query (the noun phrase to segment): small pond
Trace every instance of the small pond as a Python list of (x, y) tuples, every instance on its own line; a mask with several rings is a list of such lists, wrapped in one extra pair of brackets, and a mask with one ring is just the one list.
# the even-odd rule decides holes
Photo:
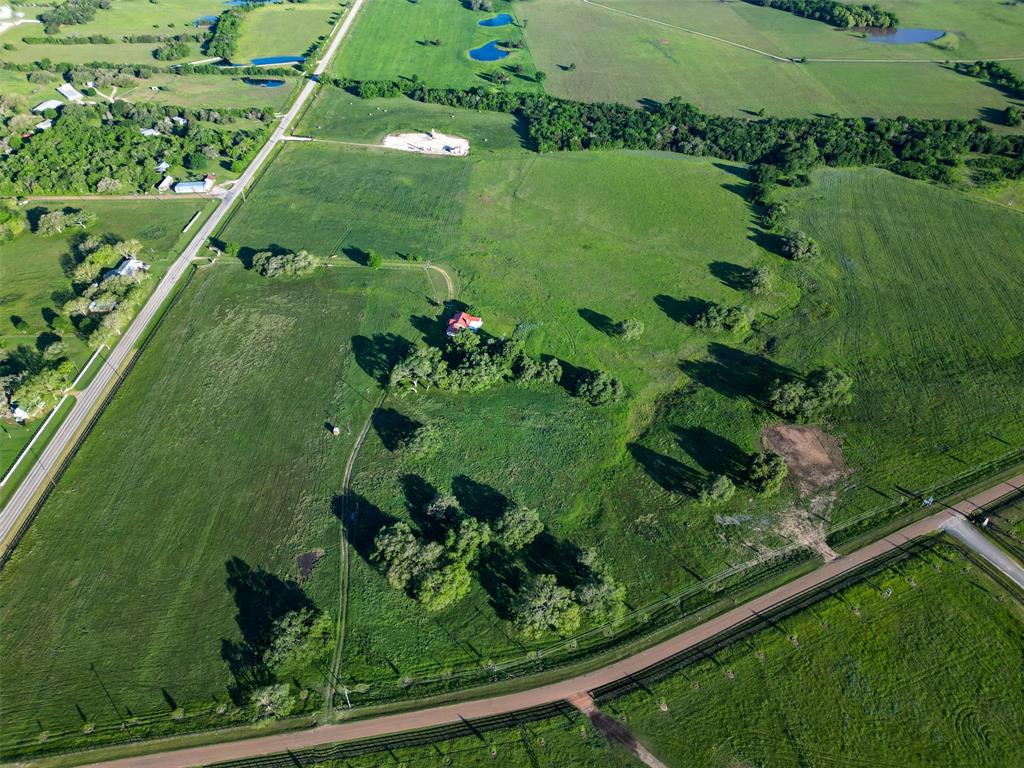
[(469, 51), (470, 58), (476, 61), (482, 61), (487, 62), (501, 60), (509, 55), (508, 51), (501, 50), (498, 46), (498, 40), (493, 40), (478, 48)]
[(248, 85), (260, 87), (271, 88), (281, 87), (285, 85), (285, 81), (280, 79), (268, 79), (243, 77), (242, 82)]
[(931, 42), (940, 38), (946, 33), (942, 30), (911, 28), (868, 29), (868, 42), (891, 44), (910, 44)]
[(253, 59), (251, 62), (252, 66), (282, 65), (291, 64), (299, 64), (305, 61), (305, 57), (299, 56), (272, 56)]
[(197, 18), (199, 19), (194, 20), (193, 25), (197, 27), (205, 26), (209, 26), (217, 22), (219, 18), (218, 16), (210, 15)]
[(507, 13), (501, 13), (492, 18), (479, 21), (477, 25), (485, 27), (498, 27), (507, 25), (512, 23), (513, 19), (511, 15)]

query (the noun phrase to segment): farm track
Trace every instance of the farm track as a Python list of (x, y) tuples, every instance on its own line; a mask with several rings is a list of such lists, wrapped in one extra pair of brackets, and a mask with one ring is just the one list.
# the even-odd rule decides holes
[(857, 572), (880, 557), (905, 548), (915, 540), (944, 529), (950, 522), (970, 515), (1024, 489), (1024, 475), (1018, 475), (905, 527), (854, 552), (831, 561), (811, 572), (650, 648), (593, 671), (564, 680), (513, 693), (344, 723), (324, 725), (311, 729), (90, 764), (110, 768), (186, 768), (193, 765), (235, 761), (278, 753), (287, 753), (328, 744), (384, 736), (522, 711), (567, 700), (636, 676), (651, 668), (724, 634), (736, 631), (763, 616), (813, 594), (839, 579)]
[[(347, 459), (343, 474), (340, 498), (339, 531), (339, 598), (338, 615), (336, 623), (336, 643), (324, 696), (324, 712), (330, 714), (334, 708), (334, 703), (340, 677), (347, 621), (349, 587), (350, 581), (350, 558), (346, 528), (349, 515), (348, 503), (350, 494), (351, 479), (356, 461), (372, 424), (374, 415), (389, 395), (386, 387), (368, 415)], [(455, 298), (454, 282), (445, 268), (426, 263), (423, 268), (426, 277), (430, 282), (429, 271), (433, 270), (441, 274), (446, 284), (448, 301)], [(384, 267), (392, 269), (419, 269), (417, 264), (391, 264)]]

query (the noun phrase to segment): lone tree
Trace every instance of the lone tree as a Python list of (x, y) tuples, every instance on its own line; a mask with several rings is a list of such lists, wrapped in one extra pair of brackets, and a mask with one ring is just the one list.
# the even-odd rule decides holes
[(598, 406), (620, 400), (624, 394), (624, 389), (620, 381), (603, 371), (598, 371), (590, 373), (581, 379), (576, 390), (576, 395), (586, 399), (593, 405)]
[(413, 456), (424, 457), (434, 454), (440, 447), (442, 442), (441, 432), (433, 422), (429, 422), (418, 427), (407, 437), (400, 441), (400, 448)]
[(710, 303), (706, 309), (695, 320), (694, 325), (697, 329), (708, 331), (731, 331), (745, 330), (749, 328), (750, 322), (747, 311), (744, 307), (738, 306), (725, 307), (716, 303)]
[(598, 557), (596, 550), (588, 549), (580, 557), (580, 564), (588, 574), (574, 591), (574, 596), (582, 611), (593, 619), (600, 622), (619, 620), (625, 612), (625, 587), (614, 579), (608, 567)]
[(536, 638), (542, 636), (545, 632), (552, 631), (563, 636), (575, 632), (581, 623), (582, 611), (570, 590), (557, 584), (555, 577), (549, 573), (533, 576), (516, 596), (511, 607), (514, 625), (519, 632), (529, 637)]
[(770, 452), (757, 452), (751, 456), (748, 466), (747, 475), (747, 481), (754, 490), (763, 495), (773, 495), (779, 491), (787, 474), (788, 470), (784, 460), (778, 453)]
[(760, 295), (767, 293), (771, 290), (772, 279), (771, 270), (766, 266), (760, 265), (749, 269), (746, 276), (748, 288), (755, 294)]
[(384, 261), (382, 256), (376, 250), (368, 250), (366, 257), (367, 266), (373, 269), (380, 269), (383, 265)]
[(616, 336), (626, 341), (634, 341), (640, 338), (644, 334), (645, 328), (643, 322), (638, 319), (630, 318), (616, 324), (613, 329)]

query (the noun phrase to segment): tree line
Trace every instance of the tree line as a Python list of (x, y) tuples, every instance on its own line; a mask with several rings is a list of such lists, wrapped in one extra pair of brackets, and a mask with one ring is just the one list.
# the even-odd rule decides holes
[(898, 19), (895, 13), (884, 10), (877, 5), (857, 4), (849, 4), (832, 0), (743, 0), (748, 3), (765, 7), (778, 9), (802, 17), (822, 21), (840, 28), (861, 27), (890, 28), (898, 25)]
[(1024, 136), (995, 134), (979, 120), (894, 118), (845, 118), (837, 116), (747, 119), (709, 114), (677, 97), (645, 109), (622, 104), (574, 102), (545, 94), (476, 87), (469, 89), (438, 89), (426, 87), (416, 79), (405, 81), (356, 81), (327, 77), (323, 79), (366, 98), (405, 95), (417, 101), (471, 109), (512, 113), (522, 118), (538, 152), (618, 148), (671, 151), (692, 155), (717, 157), (745, 163), (778, 165), (879, 166), (909, 177), (944, 182), (954, 181), (956, 168), (970, 155), (986, 155), (1006, 159), (1001, 171), (1006, 178), (1024, 178)]

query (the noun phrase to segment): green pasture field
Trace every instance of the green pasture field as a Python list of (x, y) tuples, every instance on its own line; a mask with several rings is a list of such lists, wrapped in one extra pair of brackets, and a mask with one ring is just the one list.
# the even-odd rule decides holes
[[(289, 78), (284, 86), (273, 88), (257, 87), (245, 84), (240, 77), (231, 77), (223, 75), (178, 75), (167, 73), (157, 73), (127, 89), (119, 90), (117, 96), (134, 102), (149, 102), (194, 108), (259, 108), (283, 112), (301, 87), (303, 81), (298, 78)], [(153, 86), (160, 90), (154, 91)]]
[[(0, 340), (9, 350), (23, 344), (34, 345), (39, 335), (51, 332), (45, 316), (54, 309), (52, 293), (71, 286), (61, 262), (79, 232), (68, 232), (47, 236), (34, 234), (28, 229), (0, 249)], [(181, 230), (198, 210), (211, 211), (214, 206), (205, 200), (149, 200), (43, 201), (29, 204), (22, 209), (35, 219), (39, 210), (54, 210), (68, 206), (96, 213), (97, 221), (87, 230), (92, 234), (114, 237), (118, 240), (137, 239), (144, 243), (143, 258), (152, 265), (154, 275), (159, 277), (176, 255), (183, 236)], [(0, 468), (5, 471), (41, 424), (43, 419), (37, 419), (23, 426), (4, 422), (3, 427), (6, 433), (0, 441)], [(66, 355), (79, 366), (84, 365), (93, 351), (72, 333), (63, 337)], [(22, 317), (29, 326), (21, 331), (12, 325), (11, 317)], [(194, 224), (190, 233), (199, 227)]]
[[(955, 53), (927, 45), (884, 45), (865, 41), (857, 31), (835, 29), (823, 23), (742, 2), (714, 3), (695, 1), (642, 0), (628, 3), (612, 0), (595, 5), (562, 0), (540, 0), (520, 7), (521, 20), (528, 23), (525, 34), (537, 67), (549, 73), (544, 87), (553, 95), (584, 100), (630, 102), (679, 96), (712, 112), (741, 115), (764, 108), (771, 114), (791, 116), (836, 112), (853, 116), (988, 117), (1010, 103), (999, 91), (960, 75), (940, 63), (946, 59), (1024, 55), (1018, 41), (1024, 31), (1024, 16), (993, 0), (970, 3), (942, 2), (915, 5), (913, 17), (926, 27), (925, 18), (935, 9), (935, 26), (945, 24), (966, 30)], [(794, 64), (690, 33), (682, 27), (786, 58), (808, 57), (808, 63)], [(854, 61), (815, 61), (828, 58)], [(919, 58), (926, 63), (906, 63)]]
[[(0, 577), (4, 599), (0, 619), (4, 627), (0, 665), (5, 692), (0, 708), (4, 757), (124, 739), (119, 718), (126, 718), (134, 735), (143, 736), (235, 723), (242, 717), (227, 697), (232, 678), (221, 645), (239, 638), (239, 626), (254, 626), (271, 615), (286, 581), (297, 576), (297, 555), (320, 548), (326, 555), (301, 587), (318, 606), (332, 613), (337, 608), (338, 528), (334, 508), (346, 457), (371, 408), (378, 387), (352, 359), (353, 336), (411, 332), (408, 315), (423, 311), (425, 280), (421, 274), (348, 269), (324, 270), (308, 278), (266, 281), (232, 260), (199, 270), (46, 503)], [(324, 678), (313, 670), (301, 683), (312, 690), (311, 707), (318, 701)], [(232, 562), (241, 591), (233, 600), (227, 569)], [(340, 426), (341, 437), (331, 437), (326, 422)]]
[[(305, 143), (286, 148), (231, 223), (226, 238), (353, 257), (370, 248), (396, 261), (412, 255), (453, 265), (461, 295), (495, 335), (519, 334), (533, 355), (552, 355), (572, 366), (607, 370), (626, 382), (630, 403), (594, 411), (554, 387), (524, 390), (509, 386), (474, 395), (429, 394), (388, 400), (384, 407), (399, 425), (435, 421), (445, 433), (445, 448), (428, 461), (397, 455), (386, 429), (372, 432), (357, 463), (354, 488), (367, 512), (355, 537), (345, 668), (373, 699), (404, 679), (429, 680), (524, 654), (529, 647), (504, 631), (500, 603), (482, 585), (461, 605), (435, 618), (389, 588), (366, 560), (373, 533), (383, 520), (408, 517), (418, 495), (435, 490), (510, 500), (539, 509), (552, 537), (532, 563), (565, 561), (577, 547), (595, 546), (627, 588), (634, 608), (788, 541), (780, 527), (795, 517), (824, 517), (816, 531), (894, 502), (908, 489), (922, 491), (1021, 445), (1020, 323), (1006, 292), (1020, 282), (1020, 216), (942, 189), (875, 171), (823, 171), (807, 189), (794, 194), (796, 216), (825, 249), (820, 260), (796, 267), (763, 250), (774, 247), (745, 199), (745, 172), (728, 163), (649, 153), (526, 154), (500, 151), (461, 161)], [(711, 472), (741, 477), (743, 465), (774, 418), (763, 410), (763, 397), (774, 378), (800, 374), (824, 364), (840, 365), (856, 379), (856, 401), (823, 425), (841, 440), (854, 475), (830, 499), (803, 501), (792, 490), (767, 501), (742, 490), (724, 507), (701, 507), (692, 497)], [(748, 338), (697, 333), (687, 322), (706, 300), (747, 305), (754, 312), (755, 330)], [(756, 298), (739, 285), (744, 268), (765, 263), (775, 272), (774, 291)], [(626, 317), (640, 318), (647, 332), (630, 345), (608, 336), (607, 326)], [(436, 338), (443, 317), (437, 309), (414, 319), (419, 337)]]
[(301, 55), (321, 36), (327, 35), (331, 28), (330, 15), (341, 10), (341, 5), (335, 0), (314, 0), (302, 4), (282, 3), (267, 3), (246, 13), (235, 59), (241, 63), (255, 58), (268, 56)]
[(297, 135), (313, 136), (318, 139), (359, 143), (379, 143), (389, 133), (437, 130), (443, 133), (468, 138), (473, 155), (482, 151), (529, 147), (529, 141), (524, 123), (513, 115), (465, 109), (417, 102), (404, 98), (380, 99), (361, 99), (342, 90), (324, 87), (319, 90), (314, 103), (294, 131)]
[[(457, 0), (420, 0), (414, 4), (406, 0), (375, 0), (363, 6), (351, 31), (339, 48), (333, 68), (336, 75), (362, 80), (410, 78), (416, 76), (429, 86), (471, 87), (485, 84), (484, 75), (502, 68), (510, 72), (514, 65), (523, 64), (524, 74), (512, 74), (512, 87), (523, 89), (540, 88), (533, 80), (534, 64), (529, 49), (518, 50), (499, 62), (475, 62), (469, 58), (468, 51), (492, 40), (517, 40), (523, 38), (523, 30), (515, 24), (491, 28), (478, 26), (478, 22), (504, 12), (517, 17), (524, 12), (525, 6), (504, 0), (493, 2), (493, 12), (473, 11)], [(441, 46), (430, 45), (433, 40), (441, 40)]]

